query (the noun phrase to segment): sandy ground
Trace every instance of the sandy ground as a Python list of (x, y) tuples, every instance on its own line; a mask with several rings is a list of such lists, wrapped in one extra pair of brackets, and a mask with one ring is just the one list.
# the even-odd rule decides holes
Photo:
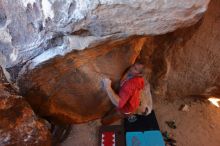
[[(220, 108), (218, 108), (208, 102), (194, 101), (196, 100), (192, 99), (181, 99), (170, 101), (164, 99), (159, 101), (154, 101), (154, 108), (159, 124), (161, 131), (166, 131), (172, 135), (177, 142), (177, 146), (220, 146)], [(69, 136), (62, 144), (62, 146), (98, 146), (98, 129), (100, 125), (100, 120), (96, 120), (85, 124), (74, 125), (71, 132)], [(176, 124), (177, 128), (172, 130), (165, 122), (170, 120), (174, 120)], [(185, 112), (180, 110), (179, 109), (182, 104), (186, 104), (189, 105), (189, 111)]]

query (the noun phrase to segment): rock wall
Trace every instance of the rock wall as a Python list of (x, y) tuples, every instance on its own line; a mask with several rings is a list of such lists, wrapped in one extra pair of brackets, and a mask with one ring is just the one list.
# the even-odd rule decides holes
[(145, 41), (145, 38), (133, 37), (125, 40), (121, 40), (103, 44), (99, 46), (83, 51), (71, 53), (63, 57), (57, 57), (26, 73), (19, 78), (19, 85), (22, 94), (31, 104), (35, 111), (43, 116), (52, 118), (56, 117), (60, 120), (67, 122), (79, 123), (84, 122), (102, 117), (105, 113), (111, 109), (112, 105), (103, 88), (102, 89), (101, 79), (108, 77), (112, 79), (116, 89), (117, 87), (117, 83), (125, 70), (129, 66), (133, 63), (139, 54), (142, 47)]
[(180, 29), (174, 32), (164, 35), (149, 38), (149, 42), (146, 43), (142, 53), (143, 58), (147, 59), (151, 67), (150, 72), (151, 72), (151, 76), (150, 80), (153, 85), (153, 91), (155, 95), (163, 97), (182, 97), (201, 94), (206, 90), (204, 89), (220, 84), (220, 50), (219, 46), (220, 38), (220, 32), (219, 28), (220, 24), (220, 8), (220, 2), (216, 0), (213, 0), (210, 4), (207, 12), (204, 18), (200, 22), (193, 26), (188, 28)]
[(220, 22), (220, 1), (216, 0), (211, 1), (211, 2), (208, 10), (200, 27), (196, 30), (192, 36), (183, 46), (177, 47), (174, 45), (172, 49), (173, 50), (173, 54), (170, 61), (171, 62), (171, 66), (169, 71), (169, 75), (167, 79), (168, 83), (168, 94), (175, 95), (188, 95), (199, 94), (203, 92), (207, 88), (216, 85), (220, 85), (220, 28), (219, 30)]

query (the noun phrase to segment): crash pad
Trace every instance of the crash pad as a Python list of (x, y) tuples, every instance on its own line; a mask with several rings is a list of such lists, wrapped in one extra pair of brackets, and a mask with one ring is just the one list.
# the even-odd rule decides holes
[(147, 116), (141, 115), (135, 115), (136, 119), (132, 120), (127, 119), (129, 118), (124, 118), (124, 127), (126, 132), (138, 131), (142, 131), (143, 133), (143, 131), (156, 130), (160, 130), (159, 127), (154, 111), (153, 111), (148, 115)]
[(99, 146), (125, 146), (125, 134), (124, 136), (125, 132), (123, 126), (119, 125), (112, 125), (108, 126), (101, 126), (99, 132)]
[(165, 146), (161, 132), (157, 130), (152, 130), (154, 131), (137, 132), (126, 132), (126, 146)]

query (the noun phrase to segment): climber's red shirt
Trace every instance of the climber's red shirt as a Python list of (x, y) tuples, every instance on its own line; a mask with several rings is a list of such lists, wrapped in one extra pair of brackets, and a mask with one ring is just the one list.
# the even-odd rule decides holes
[(126, 114), (127, 113), (132, 113), (136, 111), (140, 103), (140, 92), (144, 87), (144, 79), (141, 77), (134, 77), (124, 82), (120, 89), (119, 94), (120, 98), (119, 102), (119, 106), (118, 107), (121, 112)]

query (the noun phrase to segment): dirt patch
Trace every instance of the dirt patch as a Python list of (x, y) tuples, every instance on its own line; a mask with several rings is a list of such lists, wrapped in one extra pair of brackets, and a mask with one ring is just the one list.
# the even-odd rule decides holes
[[(183, 99), (178, 98), (173, 101), (162, 100), (164, 101), (155, 101), (154, 107), (160, 127), (162, 132), (167, 131), (177, 142), (177, 146), (219, 146), (220, 141), (219, 137), (220, 133), (220, 108), (217, 108), (208, 102), (204, 102), (199, 100), (195, 101), (195, 100), (191, 98)], [(73, 128), (68, 138), (62, 144), (62, 146), (73, 146), (71, 145), (83, 146), (87, 145), (92, 146), (98, 146), (98, 129), (101, 124), (99, 120), (91, 122), (77, 125), (73, 125)], [(166, 123), (166, 121), (174, 120), (177, 128), (175, 129), (170, 128)], [(187, 104), (189, 107), (189, 111), (185, 112), (178, 109), (184, 104)]]

